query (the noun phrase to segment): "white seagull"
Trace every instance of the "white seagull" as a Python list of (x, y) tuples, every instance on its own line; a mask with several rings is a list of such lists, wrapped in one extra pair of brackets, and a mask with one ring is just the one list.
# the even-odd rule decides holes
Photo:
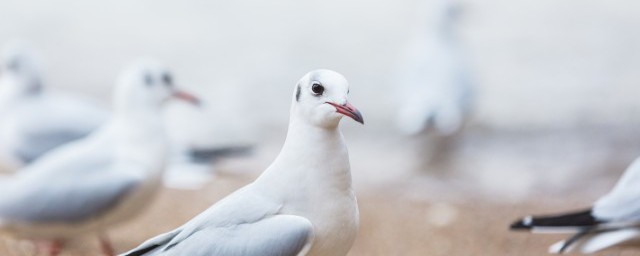
[[(428, 29), (423, 26), (418, 27), (423, 31), (419, 31), (407, 47), (407, 53), (403, 56), (397, 78), (400, 106), (398, 112), (396, 124), (400, 131), (409, 135), (417, 134), (432, 128), (439, 134), (445, 136), (451, 135), (460, 130), (469, 112), (472, 98), (472, 85), (463, 54), (455, 37), (455, 23), (458, 11), (457, 6), (450, 0), (436, 0), (436, 6), (427, 6), (433, 11), (422, 16), (429, 17), (428, 21), (421, 21), (429, 24)], [(424, 7), (419, 9), (428, 9)]]
[(293, 96), (288, 133), (282, 150), (273, 163), (252, 183), (234, 192), (179, 228), (151, 239), (124, 255), (188, 255), (193, 256), (210, 255), (258, 255), (262, 256), (281, 255), (345, 255), (352, 246), (357, 232), (359, 220), (357, 203), (351, 184), (351, 177), (348, 153), (343, 137), (337, 125), (344, 114), (363, 124), (362, 116), (347, 100), (349, 89), (347, 81), (342, 75), (330, 70), (315, 70), (305, 75), (296, 85)]
[(67, 143), (84, 137), (104, 123), (108, 117), (108, 112), (96, 103), (76, 95), (50, 91), (47, 87), (44, 80), (42, 66), (38, 57), (27, 43), (16, 41), (4, 46), (0, 63), (0, 151), (4, 160), (13, 162), (9, 165), (17, 166), (28, 164), (52, 149)]
[(563, 253), (573, 251), (578, 251), (582, 253), (593, 253), (615, 245), (633, 240), (640, 239), (640, 157), (628, 168), (612, 190), (606, 195), (597, 200), (591, 208), (558, 215), (537, 217), (529, 216), (510, 225), (512, 230), (526, 230), (536, 233), (576, 233), (571, 238), (558, 242), (549, 248), (549, 253)]
[(99, 234), (103, 252), (110, 256), (114, 253), (104, 233), (112, 225), (129, 219), (142, 210), (152, 198), (161, 183), (162, 172), (165, 168), (167, 141), (163, 127), (161, 108), (168, 99), (177, 97), (197, 104), (197, 99), (176, 89), (168, 70), (157, 63), (146, 61), (130, 66), (123, 74), (117, 84), (114, 97), (114, 112), (109, 122), (86, 138), (66, 145), (48, 154), (14, 176), (1, 180), (0, 189), (0, 231), (20, 239), (31, 239), (52, 256), (62, 251), (65, 241), (80, 235)]

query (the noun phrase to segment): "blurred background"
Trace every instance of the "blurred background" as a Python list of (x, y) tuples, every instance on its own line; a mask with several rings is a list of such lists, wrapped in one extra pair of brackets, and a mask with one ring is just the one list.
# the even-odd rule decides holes
[[(0, 44), (16, 38), (29, 41), (45, 61), (47, 85), (53, 88), (86, 94), (110, 106), (111, 91), (120, 70), (133, 59), (150, 56), (167, 64), (174, 72), (177, 82), (205, 99), (207, 110), (195, 113), (190, 107), (177, 105), (167, 110), (175, 116), (195, 116), (198, 120), (184, 125), (186, 132), (176, 135), (192, 143), (255, 144), (256, 152), (251, 157), (223, 161), (216, 166), (217, 178), (201, 191), (165, 190), (147, 213), (111, 232), (118, 252), (129, 249), (150, 236), (176, 227), (225, 195), (254, 179), (277, 155), (285, 136), (294, 84), (304, 73), (317, 68), (333, 69), (345, 75), (351, 84), (350, 101), (364, 113), (365, 127), (345, 119), (342, 126), (350, 151), (353, 177), (361, 212), (361, 231), (350, 255), (540, 255), (546, 253), (547, 246), (563, 236), (533, 236), (507, 231), (511, 220), (532, 213), (558, 212), (586, 206), (608, 191), (630, 162), (640, 154), (640, 36), (640, 3), (629, 1), (564, 0), (512, 1), (451, 1), (455, 8), (455, 19), (447, 29), (453, 35), (473, 85), (474, 97), (464, 128), (449, 137), (446, 148), (434, 147), (439, 137), (427, 131), (409, 137), (398, 131), (395, 121), (402, 100), (398, 75), (406, 64), (407, 52), (417, 36), (437, 36), (434, 18), (446, 11), (440, 0), (316, 1), (172, 1), (164, 0), (60, 1), (25, 0), (21, 1), (0, 1)], [(602, 255), (632, 255), (633, 251), (615, 248)]]

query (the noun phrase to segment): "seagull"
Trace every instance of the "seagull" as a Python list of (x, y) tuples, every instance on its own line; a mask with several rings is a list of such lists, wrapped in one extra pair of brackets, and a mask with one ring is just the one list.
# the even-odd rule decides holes
[(529, 216), (513, 223), (510, 228), (514, 230), (523, 230), (535, 233), (576, 233), (568, 239), (557, 243), (549, 247), (549, 252), (559, 254), (572, 251), (579, 251), (583, 253), (593, 253), (621, 243), (626, 242), (640, 238), (640, 185), (640, 157), (629, 166), (621, 178), (610, 192), (595, 202), (591, 208), (556, 215), (535, 217)]
[(346, 255), (353, 243), (358, 229), (359, 217), (356, 199), (352, 187), (348, 152), (338, 125), (343, 115), (363, 124), (361, 113), (347, 101), (349, 89), (347, 81), (341, 74), (328, 70), (316, 70), (308, 73), (297, 83), (294, 90), (287, 137), (280, 153), (271, 165), (252, 183), (238, 190), (215, 204), (179, 228), (151, 239), (123, 255), (129, 256), (142, 255), (223, 255), (227, 256), (242, 255)]
[[(428, 30), (416, 32), (416, 37), (411, 40), (407, 47), (407, 51), (401, 60), (400, 69), (396, 80), (399, 86), (398, 94), (400, 101), (396, 124), (400, 131), (408, 135), (414, 135), (432, 129), (438, 134), (444, 136), (449, 136), (460, 130), (470, 110), (473, 93), (472, 84), (463, 53), (454, 34), (454, 27), (458, 12), (457, 6), (449, 0), (438, 0), (435, 7), (429, 6), (428, 10), (435, 10), (431, 15), (422, 15), (431, 18), (427, 21), (421, 21), (429, 24)], [(419, 26), (421, 30), (425, 30), (423, 26)], [(424, 7), (419, 9), (428, 9)]]
[(198, 105), (198, 100), (193, 96), (177, 89), (168, 70), (155, 61), (138, 61), (126, 69), (116, 85), (114, 97), (114, 111), (110, 120), (86, 138), (65, 145), (44, 156), (13, 176), (0, 180), (0, 233), (5, 233), (19, 239), (34, 240), (41, 250), (47, 251), (49, 255), (57, 255), (64, 247), (65, 241), (84, 234), (99, 234), (102, 250), (105, 255), (113, 255), (112, 247), (104, 234), (105, 230), (111, 226), (131, 218), (145, 208), (160, 186), (168, 149), (162, 119), (162, 107), (169, 99), (178, 98)]
[(10, 162), (12, 166), (21, 166), (30, 163), (56, 147), (84, 137), (102, 125), (108, 119), (109, 113), (97, 103), (74, 94), (50, 91), (45, 84), (41, 62), (39, 57), (26, 42), (14, 41), (4, 47), (0, 61), (0, 145), (3, 159)]

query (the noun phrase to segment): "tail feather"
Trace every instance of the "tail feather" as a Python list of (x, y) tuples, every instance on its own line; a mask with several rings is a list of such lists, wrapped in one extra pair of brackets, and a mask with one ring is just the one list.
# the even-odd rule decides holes
[(622, 229), (624, 230), (619, 230), (597, 234), (583, 243), (582, 242), (581, 248), (581, 252), (586, 253), (593, 253), (615, 245), (617, 245), (640, 237), (640, 230), (636, 229)]
[(601, 230), (593, 229), (578, 233), (566, 240), (560, 241), (552, 245), (549, 249), (549, 253), (560, 254), (568, 252), (577, 251), (587, 254), (594, 253), (605, 249), (640, 237), (640, 230), (636, 228), (628, 228), (626, 229), (609, 229)]
[(182, 227), (171, 231), (167, 233), (162, 234), (152, 238), (144, 242), (137, 247), (127, 252), (120, 255), (121, 256), (141, 256), (148, 255), (146, 256), (155, 255), (154, 251), (158, 250), (169, 243), (172, 239), (182, 231)]
[(567, 252), (570, 247), (575, 243), (588, 236), (593, 229), (589, 228), (590, 229), (586, 229), (582, 230), (563, 242), (562, 246), (559, 248), (558, 253), (563, 253)]
[(142, 248), (141, 249), (129, 252), (121, 256), (143, 256), (148, 253), (154, 250), (160, 246), (161, 246), (160, 244), (157, 244)]
[(245, 156), (251, 154), (253, 150), (253, 146), (229, 146), (227, 147), (212, 148), (202, 149), (191, 149), (188, 151), (188, 155), (191, 160), (198, 163), (202, 163), (211, 162), (216, 160), (220, 158), (241, 156)]

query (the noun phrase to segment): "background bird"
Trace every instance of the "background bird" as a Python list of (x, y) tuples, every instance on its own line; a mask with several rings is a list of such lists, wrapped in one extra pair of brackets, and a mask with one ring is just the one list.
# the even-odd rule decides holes
[(14, 168), (31, 162), (53, 149), (69, 142), (82, 138), (92, 132), (106, 121), (109, 113), (97, 103), (76, 94), (54, 91), (47, 87), (44, 75), (44, 71), (39, 57), (27, 43), (20, 41), (14, 41), (4, 47), (0, 61), (0, 150), (3, 160)]
[(288, 134), (281, 152), (272, 164), (253, 182), (223, 199), (179, 228), (151, 239), (124, 255), (328, 255), (345, 255), (353, 244), (358, 227), (358, 210), (354, 193), (351, 186), (351, 177), (348, 153), (341, 133), (337, 127), (342, 116), (348, 116), (363, 124), (362, 115), (346, 100), (349, 89), (346, 79), (336, 72), (327, 70), (316, 70), (305, 75), (295, 87), (291, 108)]
[(0, 231), (18, 238), (34, 240), (51, 255), (55, 255), (61, 251), (66, 241), (77, 236), (93, 233), (99, 234), (103, 253), (110, 255), (114, 253), (104, 233), (112, 225), (129, 219), (145, 208), (158, 189), (167, 158), (168, 144), (162, 122), (162, 107), (170, 98), (178, 98), (197, 104), (196, 98), (175, 88), (169, 72), (164, 66), (152, 61), (141, 61), (127, 68), (118, 81), (114, 97), (114, 111), (111, 119), (99, 129), (86, 138), (66, 145), (48, 154), (13, 177), (3, 180), (0, 191)]
[(456, 26), (461, 6), (450, 0), (438, 0), (424, 3), (419, 7), (420, 23), (419, 30), (409, 42), (400, 64), (396, 83), (399, 91), (400, 106), (397, 117), (397, 126), (403, 133), (411, 135), (432, 129), (437, 133), (444, 136), (450, 135), (460, 130), (469, 113), (472, 99), (472, 83), (465, 58), (456, 35)]
[(535, 233), (541, 232), (562, 233), (576, 233), (566, 240), (558, 242), (550, 247), (549, 251), (553, 253), (562, 253), (572, 251), (578, 251), (584, 253), (593, 253), (621, 243), (640, 238), (640, 185), (640, 158), (637, 158), (628, 168), (612, 190), (594, 203), (592, 207), (584, 210), (550, 216), (528, 216), (510, 225), (512, 230), (526, 230)]
[(453, 162), (452, 157), (457, 148), (462, 128), (470, 116), (473, 98), (473, 84), (466, 58), (457, 35), (458, 21), (460, 17), (461, 7), (455, 0), (436, 0), (434, 1), (420, 1), (417, 8), (417, 25), (405, 47), (397, 67), (397, 71), (393, 84), (396, 85), (398, 106), (395, 118), (395, 126), (405, 135), (413, 136), (420, 135), (418, 138), (412, 137), (412, 141), (417, 142), (413, 151), (416, 159), (420, 159), (414, 168), (440, 174), (449, 173), (449, 164)]

